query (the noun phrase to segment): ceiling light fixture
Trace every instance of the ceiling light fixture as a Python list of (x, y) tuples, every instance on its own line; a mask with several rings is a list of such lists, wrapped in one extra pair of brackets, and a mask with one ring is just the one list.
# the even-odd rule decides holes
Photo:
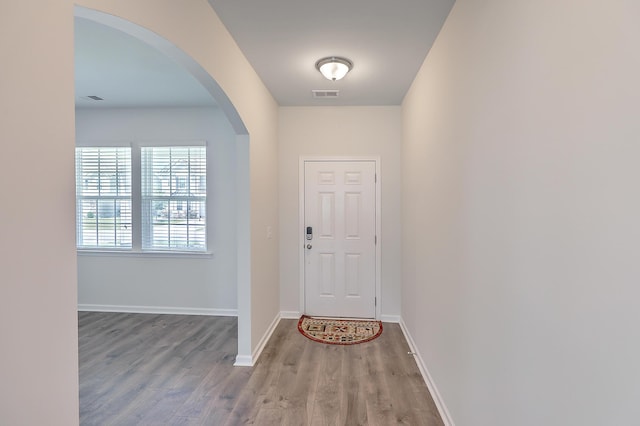
[(316, 62), (316, 69), (326, 78), (333, 81), (339, 80), (343, 78), (353, 67), (353, 63), (345, 58), (332, 56), (321, 59)]

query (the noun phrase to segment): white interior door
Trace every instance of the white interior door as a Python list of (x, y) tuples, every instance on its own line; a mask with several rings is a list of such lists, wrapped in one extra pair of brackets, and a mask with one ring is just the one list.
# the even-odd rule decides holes
[(304, 166), (304, 238), (305, 264), (304, 268), (305, 312), (309, 315), (334, 317), (375, 318), (376, 258), (376, 190), (375, 161), (305, 161)]

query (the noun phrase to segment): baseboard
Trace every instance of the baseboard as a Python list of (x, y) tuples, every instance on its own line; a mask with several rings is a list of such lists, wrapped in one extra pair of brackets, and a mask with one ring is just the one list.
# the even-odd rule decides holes
[(82, 304), (78, 304), (78, 311), (107, 312), (132, 313), (166, 314), (183, 315), (225, 316), (237, 316), (237, 309), (199, 308), (175, 307), (149, 306), (112, 305)]
[(258, 359), (267, 343), (271, 337), (276, 328), (279, 323), (281, 318), (280, 313), (278, 313), (275, 317), (263, 336), (254, 350), (252, 354), (253, 364), (258, 361)]
[(260, 340), (258, 344), (254, 350), (251, 356), (237, 354), (234, 366), (246, 366), (253, 367), (258, 360), (264, 348), (271, 337), (276, 328), (282, 316), (278, 313)]
[(399, 318), (399, 323), (402, 331), (407, 341), (411, 351), (414, 355), (415, 360), (429, 390), (440, 415), (445, 425), (446, 426), (455, 426), (455, 425), (433, 380), (422, 357), (417, 349), (416, 345), (403, 319)]
[(380, 321), (390, 323), (400, 323), (401, 321), (401, 317), (398, 315), (381, 315), (380, 320)]
[(297, 311), (281, 311), (280, 314), (281, 319), (298, 319), (301, 317), (301, 313)]
[(252, 356), (242, 355), (237, 355), (234, 364), (234, 366), (239, 367), (253, 367), (254, 363), (253, 364)]

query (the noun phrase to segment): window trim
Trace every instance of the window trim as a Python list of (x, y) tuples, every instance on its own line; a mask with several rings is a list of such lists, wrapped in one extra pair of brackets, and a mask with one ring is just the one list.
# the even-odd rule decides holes
[[(208, 214), (206, 185), (207, 177), (207, 145), (191, 144), (192, 145), (148, 146), (140, 147), (141, 161), (141, 181), (140, 190), (141, 201), (142, 239), (141, 244), (142, 250), (163, 251), (190, 251), (199, 252), (206, 251), (208, 246), (207, 218)], [(161, 229), (165, 227), (152, 216), (153, 206), (158, 202), (167, 204), (167, 217), (166, 230), (168, 235), (166, 248), (157, 242), (154, 233), (157, 225)], [(189, 206), (192, 202), (204, 207), (205, 227), (204, 240), (199, 240), (196, 233), (189, 237), (191, 231), (202, 226), (189, 216)], [(180, 224), (174, 221), (169, 206), (176, 203), (186, 208), (186, 224)], [(172, 227), (176, 230), (186, 230), (186, 246), (180, 247), (170, 247), (181, 239), (172, 235)], [(168, 179), (168, 187), (159, 188), (157, 179), (161, 176), (155, 174), (159, 165), (165, 171), (162, 173), (163, 179)], [(191, 179), (202, 175), (202, 154), (204, 150), (204, 194), (202, 190), (202, 180), (194, 187)], [(203, 243), (204, 248), (197, 247), (198, 242)], [(186, 179), (182, 186), (177, 183)], [(187, 194), (182, 192), (188, 188)], [(185, 160), (188, 165), (185, 170)]]
[(75, 147), (131, 147), (131, 181), (132, 189), (131, 193), (132, 223), (132, 248), (106, 247), (78, 247), (76, 241), (76, 251), (78, 255), (89, 256), (139, 257), (160, 258), (174, 257), (181, 258), (211, 258), (215, 254), (211, 251), (210, 224), (209, 220), (210, 202), (209, 187), (208, 183), (205, 199), (207, 212), (205, 250), (155, 249), (142, 249), (142, 185), (141, 178), (142, 168), (141, 155), (142, 147), (198, 146), (205, 147), (207, 161), (206, 170), (207, 181), (209, 180), (210, 170), (210, 147), (207, 140), (198, 139), (198, 140), (109, 140), (101, 141), (77, 140)]
[(153, 258), (212, 258), (216, 255), (211, 251), (156, 251), (144, 250), (140, 251), (129, 249), (102, 249), (98, 250), (94, 249), (83, 249), (77, 248), (77, 254), (83, 256), (91, 257), (95, 256), (100, 257), (130, 257)]
[[(90, 216), (84, 217), (84, 202), (95, 203), (95, 221), (96, 228), (95, 245), (83, 244), (80, 248), (100, 250), (104, 249), (129, 250), (133, 247), (131, 239), (131, 246), (117, 244), (119, 234), (122, 239), (122, 231), (117, 231), (115, 211), (118, 201), (128, 204), (129, 209), (132, 209), (132, 193), (133, 189), (131, 157), (131, 148), (126, 146), (75, 146), (75, 183), (76, 187), (75, 196), (76, 242), (76, 248), (79, 243), (84, 241), (85, 231), (85, 222)], [(100, 152), (110, 150), (117, 150), (111, 160), (115, 159), (116, 193), (107, 195), (102, 194), (103, 177), (101, 171), (103, 165), (106, 167), (102, 160), (91, 160), (92, 155), (87, 153), (88, 157), (81, 151), (86, 150), (97, 151), (98, 158), (102, 158)], [(99, 228), (100, 206), (103, 201), (109, 204), (113, 201), (114, 245), (101, 245)], [(97, 179), (97, 187), (92, 191), (84, 185), (91, 178), (92, 170), (94, 175), (93, 179)], [(130, 164), (120, 163), (118, 159), (120, 155), (128, 158)], [(133, 231), (123, 232), (127, 237), (132, 238)], [(117, 183), (121, 179), (125, 179), (122, 187)], [(78, 163), (78, 158), (83, 158), (82, 162)], [(129, 220), (133, 219), (131, 210)], [(117, 153), (122, 149), (127, 152)], [(127, 222), (132, 228), (132, 222)]]

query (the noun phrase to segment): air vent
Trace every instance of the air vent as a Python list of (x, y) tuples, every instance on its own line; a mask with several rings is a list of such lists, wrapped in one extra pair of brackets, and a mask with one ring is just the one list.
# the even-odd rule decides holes
[(104, 100), (104, 99), (98, 96), (94, 95), (89, 95), (91, 96), (87, 96), (84, 98), (96, 101), (100, 101)]
[(339, 95), (339, 90), (312, 90), (313, 98), (322, 99), (330, 99), (337, 98)]

